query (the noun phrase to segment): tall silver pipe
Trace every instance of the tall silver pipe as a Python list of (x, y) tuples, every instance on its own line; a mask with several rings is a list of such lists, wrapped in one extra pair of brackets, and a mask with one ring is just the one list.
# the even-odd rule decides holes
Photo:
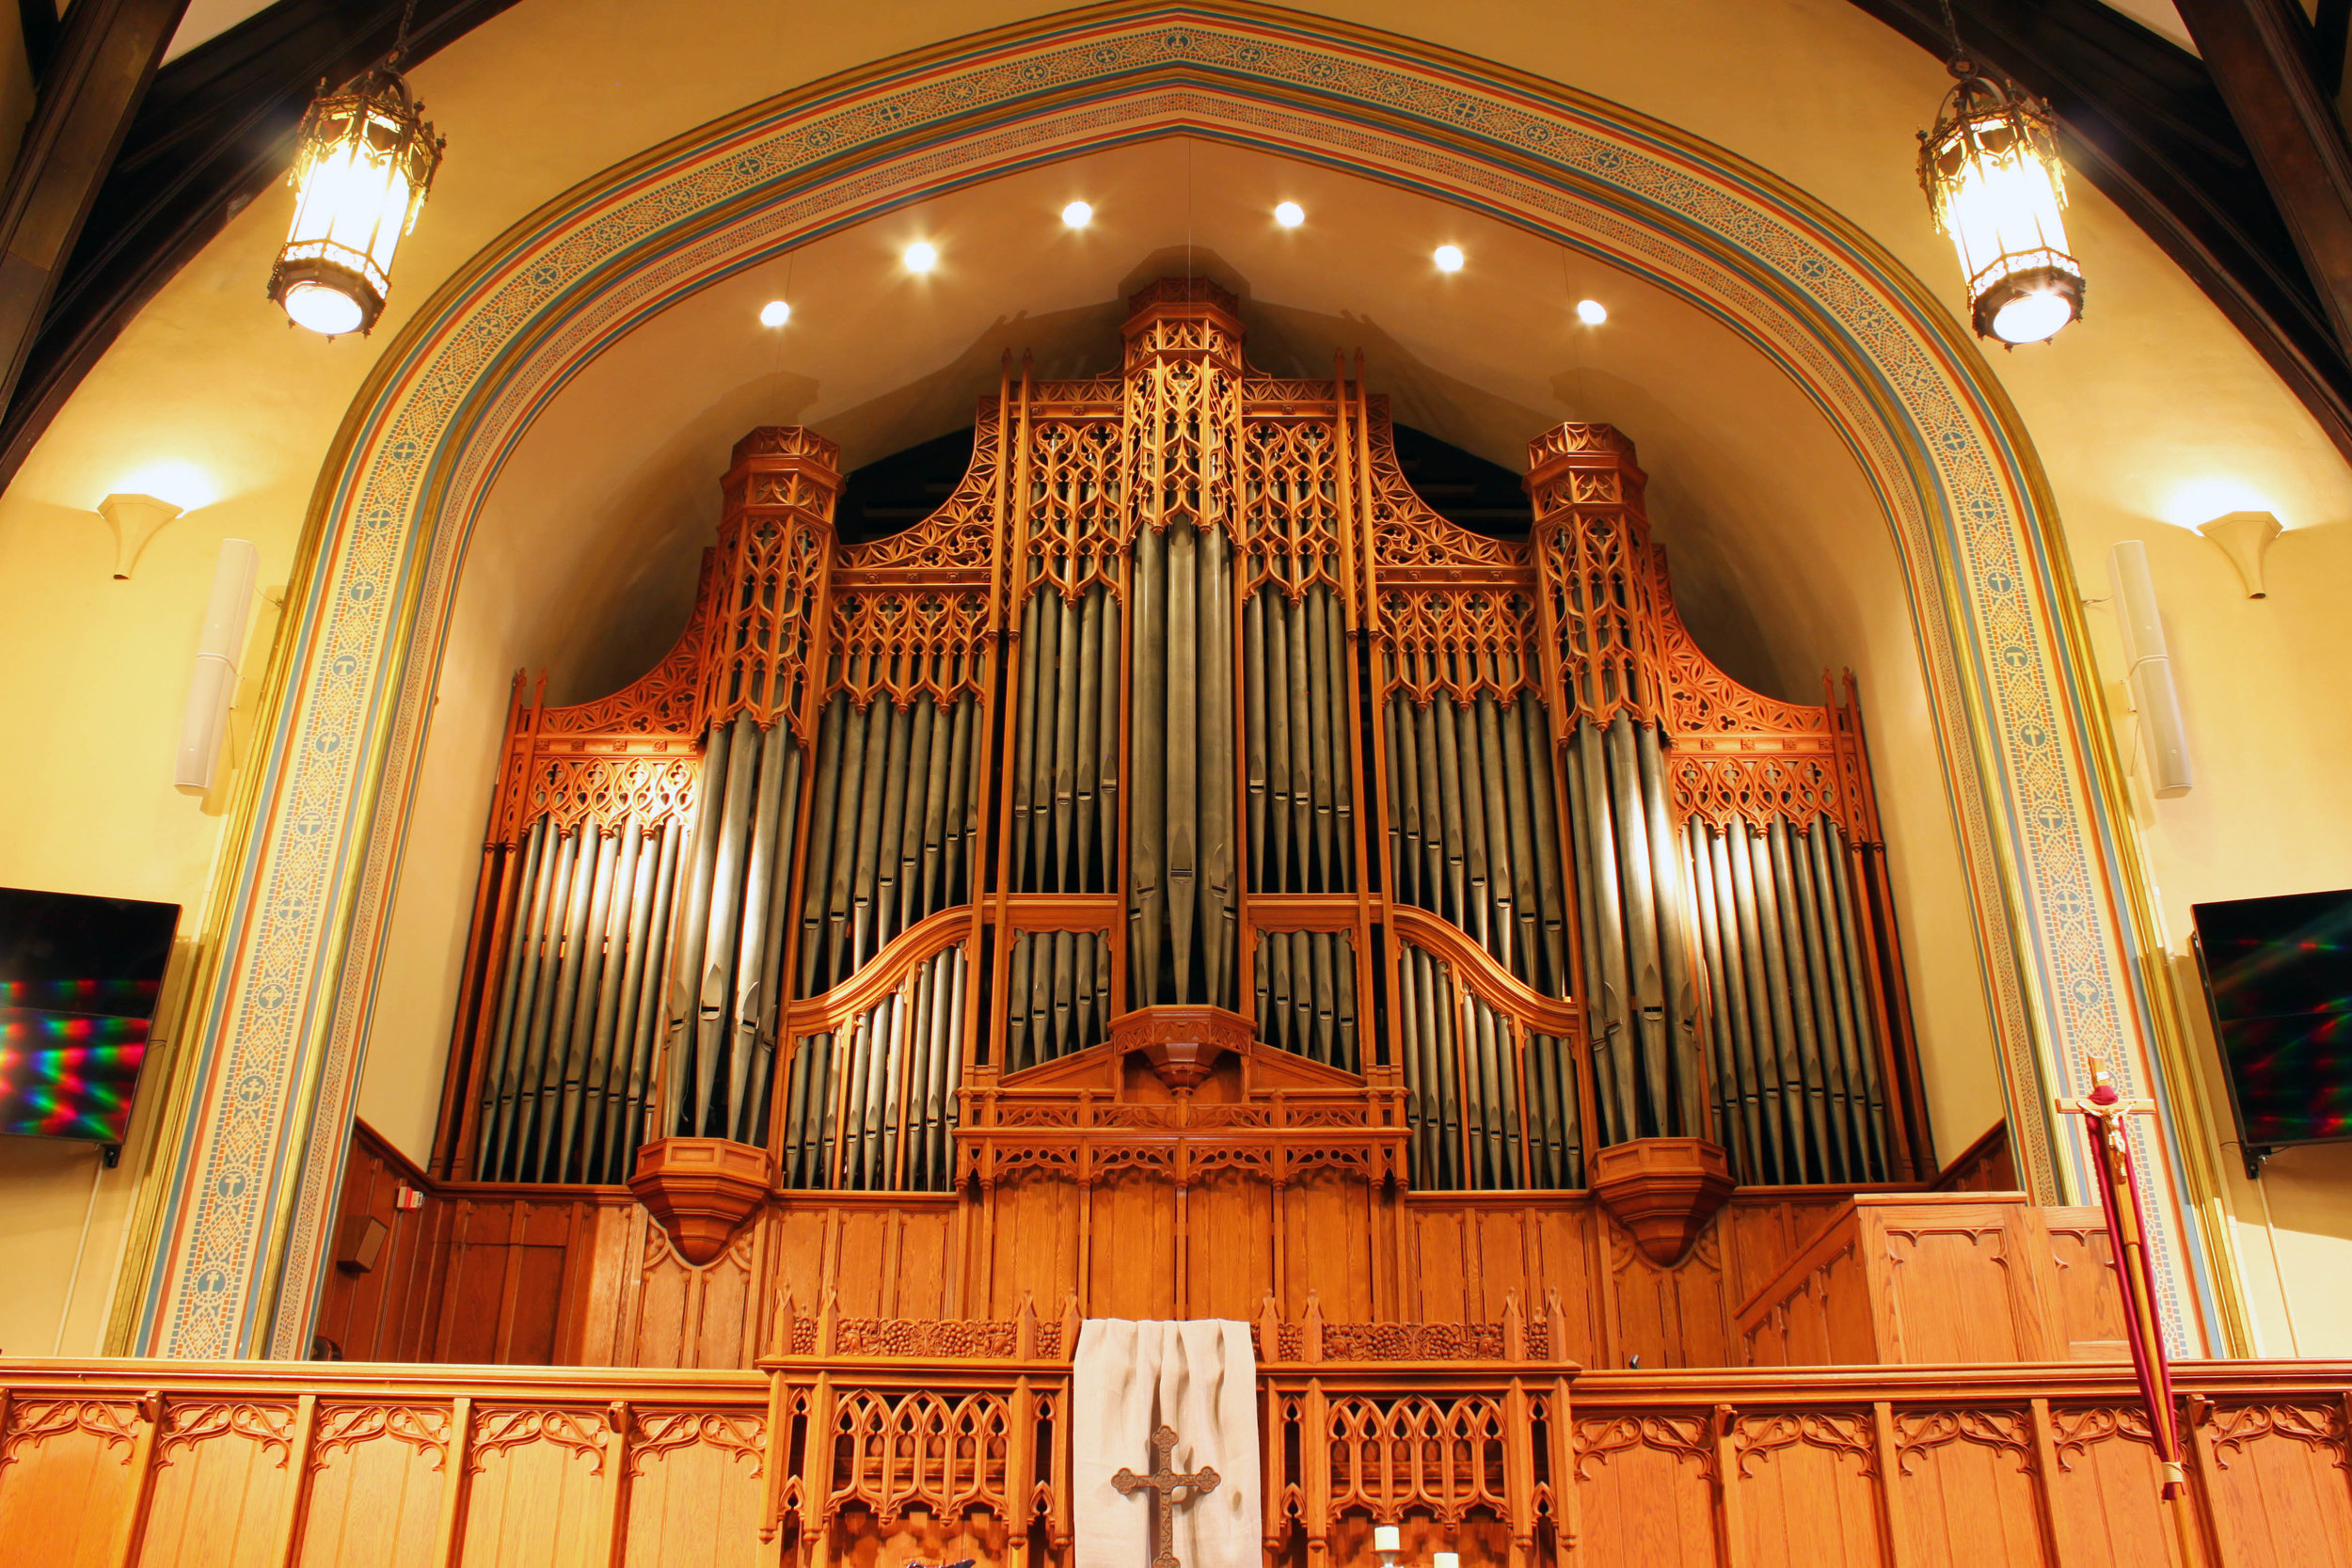
[(1099, 584), (1089, 588), (1080, 609), (1077, 708), (1073, 742), (1075, 805), (1073, 832), (1073, 856), (1064, 874), (1063, 885), (1068, 891), (1107, 892), (1106, 870), (1112, 860), (1102, 852), (1104, 819), (1100, 809), (1103, 699), (1102, 687), (1106, 677), (1115, 688), (1117, 680), (1117, 651), (1114, 647), (1109, 671), (1104, 670), (1104, 588)]
[(1801, 1055), (1791, 992), (1787, 981), (1788, 961), (1768, 832), (1748, 838), (1756, 921), (1763, 947), (1759, 979), (1767, 995), (1772, 1024), (1773, 1052), (1767, 1101), (1781, 1128), (1783, 1181), (1799, 1182), (1814, 1180), (1805, 1140)]
[(1576, 728), (1577, 764), (1581, 788), (1580, 871), (1589, 872), (1593, 924), (1587, 937), (1596, 937), (1600, 964), (1599, 984), (1587, 1007), (1596, 1013), (1591, 1028), (1597, 1094), (1606, 1090), (1611, 1113), (1595, 1135), (1606, 1143), (1638, 1136), (1634, 1109), (1634, 1079), (1641, 1047), (1633, 1012), (1637, 1001), (1629, 970), (1626, 931), (1621, 913), (1625, 900), (1616, 845), (1619, 837), (1612, 808), (1608, 764), (1601, 729), (1588, 721), (1581, 721)]
[(1707, 1120), (1702, 1109), (1696, 988), (1690, 971), (1692, 948), (1679, 852), (1666, 803), (1660, 731), (1653, 725), (1635, 728), (1636, 749), (1657, 913), (1657, 931), (1663, 981), (1664, 1031), (1675, 1086), (1673, 1101), (1660, 1106), (1661, 1120), (1671, 1115), (1674, 1121), (1661, 1128), (1661, 1133), (1705, 1136)]
[[(932, 749), (934, 706), (919, 698), (897, 721), (909, 736), (901, 808), (896, 821), (898, 849), (892, 880), (894, 899), (889, 911), (889, 930), (883, 941), (907, 929), (921, 918), (923, 868), (930, 798), (936, 774)], [(944, 769), (945, 756), (937, 758), (937, 767)]]
[(1564, 886), (1558, 809), (1559, 790), (1548, 709), (1531, 694), (1523, 694), (1517, 706), (1524, 739), (1534, 840), (1534, 859), (1541, 914), (1542, 946), (1549, 976), (1538, 984), (1547, 993), (1558, 997), (1570, 996), (1574, 985), (1568, 968), (1567, 896)]
[(792, 1042), (787, 1069), (786, 1117), (784, 1129), (783, 1184), (793, 1189), (814, 1185), (803, 1150), (810, 1125), (809, 1116), (810, 1085), (815, 1046), (813, 1037), (805, 1037)]
[(1811, 1180), (1829, 1180), (1831, 1150), (1828, 1134), (1826, 1099), (1810, 978), (1806, 969), (1804, 918), (1793, 879), (1785, 821), (1774, 820), (1767, 834), (1775, 908), (1782, 933), (1785, 974), (1797, 1048), (1797, 1072), (1793, 1089), (1803, 1107), (1806, 1133), (1807, 1167)]
[(556, 956), (548, 970), (552, 978), (552, 1017), (533, 1056), (533, 1069), (525, 1081), (527, 1113), (518, 1132), (520, 1180), (546, 1180), (551, 1158), (570, 1043), (571, 1023), (578, 1003), (577, 976), (589, 938), (588, 922), (604, 839), (593, 825), (583, 825), (577, 832)]
[(1036, 774), (1036, 729), (1041, 700), (1040, 671), (1041, 623), (1046, 588), (1033, 592), (1023, 605), (1015, 657), (1016, 716), (1009, 787), (1012, 886), (1029, 890), (1035, 886), (1031, 835), (1032, 809), (1038, 784)]
[(1355, 887), (1355, 822), (1357, 785), (1347, 729), (1349, 709), (1345, 694), (1352, 680), (1341, 604), (1327, 586), (1312, 590), (1323, 608), (1325, 689), (1329, 708), (1333, 812), (1333, 849), (1325, 868), (1320, 889), (1330, 892), (1352, 891)]
[(1034, 713), (1035, 733), (1028, 738), (1027, 758), (1028, 784), (1025, 884), (1039, 889), (1052, 886), (1052, 832), (1055, 804), (1055, 740), (1062, 663), (1060, 644), (1061, 617), (1059, 597), (1049, 587), (1035, 594), (1037, 638), (1031, 677), (1038, 689)]
[(1434, 758), (1438, 791), (1438, 829), (1443, 852), (1443, 906), (1439, 912), (1464, 929), (1472, 931), (1467, 900), (1468, 893), (1463, 790), (1461, 786), (1457, 732), (1442, 698), (1419, 714), (1426, 755)]
[(1310, 784), (1314, 824), (1315, 858), (1300, 882), (1302, 891), (1330, 889), (1341, 885), (1339, 790), (1344, 756), (1344, 730), (1333, 708), (1337, 700), (1343, 714), (1343, 697), (1334, 682), (1337, 673), (1330, 660), (1329, 620), (1333, 607), (1328, 590), (1318, 586), (1305, 597), (1310, 733)]
[(1729, 863), (1735, 887), (1754, 1050), (1752, 1067), (1772, 1182), (1798, 1181), (1797, 1148), (1791, 1141), (1792, 1124), (1785, 1105), (1786, 1058), (1792, 1051), (1786, 988), (1777, 981), (1777, 922), (1766, 911), (1770, 885), (1768, 853), (1761, 879), (1757, 874), (1761, 843), (1750, 835), (1744, 822), (1735, 816), (1727, 828)]
[(527, 1156), (526, 1144), (533, 1118), (549, 1040), (566, 929), (583, 832), (561, 836), (554, 856), (554, 876), (536, 942), (530, 1027), (517, 1059), (509, 1101), (502, 1108), (501, 1144), (497, 1163), (498, 1180), (516, 1180)]
[(1204, 1001), (1220, 1006), (1232, 1005), (1231, 982), (1238, 934), (1233, 784), (1236, 709), (1233, 691), (1233, 642), (1227, 535), (1213, 528), (1199, 540), (1199, 707), (1196, 721), (1197, 756), (1191, 763), (1200, 798), (1200, 912)]
[(622, 962), (613, 969), (618, 977), (598, 1119), (587, 1180), (608, 1182), (624, 1179), (622, 1135), (631, 1098), (630, 1074), (641, 993), (644, 989), (654, 906), (660, 878), (663, 840), (661, 828), (644, 829), (632, 822), (626, 830), (636, 841), (621, 943)]
[(818, 994), (818, 975), (825, 972), (826, 923), (834, 855), (834, 832), (840, 812), (840, 787), (850, 705), (846, 694), (836, 694), (825, 706), (819, 721), (802, 902), (798, 987), (794, 994), (804, 997)]
[(579, 1138), (599, 1073), (596, 1037), (607, 993), (616, 989), (621, 955), (613, 925), (615, 887), (635, 833), (626, 822), (614, 833), (599, 836), (590, 908), (576, 968), (574, 1008), (564, 1066), (561, 1117), (550, 1157), (541, 1161), (548, 1180), (583, 1180)]
[(1279, 864), (1269, 861), (1269, 768), (1265, 614), (1269, 587), (1249, 594), (1243, 605), (1243, 698), (1245, 705), (1244, 762), (1244, 811), (1249, 857), (1248, 886), (1254, 892), (1267, 891), (1274, 885), (1269, 879), (1279, 874)]
[(1200, 708), (1198, 539), (1190, 526), (1171, 525), (1165, 538), (1168, 595), (1168, 688), (1165, 710), (1165, 827), (1162, 848), (1165, 861), (1169, 968), (1174, 983), (1173, 1000), (1183, 1004), (1195, 1000), (1193, 964), (1197, 932), (1200, 861), (1199, 735)]
[(1072, 891), (1077, 804), (1078, 738), (1082, 688), (1089, 676), (1083, 657), (1083, 624), (1074, 605), (1054, 594), (1048, 605), (1058, 624), (1057, 664), (1057, 676), (1052, 761), (1052, 832), (1054, 847), (1051, 886), (1057, 891)]
[(894, 785), (903, 790), (903, 778), (893, 773), (893, 762), (903, 769), (903, 746), (898, 737), (895, 710), (887, 701), (876, 700), (868, 710), (866, 758), (858, 805), (858, 833), (850, 888), (850, 923), (847, 964), (843, 975), (856, 973), (878, 951), (876, 909), (878, 878), (882, 848), (884, 805)]
[(548, 861), (546, 847), (550, 828), (544, 818), (532, 823), (526, 835), (522, 868), (511, 896), (510, 932), (490, 1052), (481, 1081), (472, 1170), (478, 1178), (485, 1175), (508, 1061), (515, 1049), (516, 1014), (519, 999), (527, 993), (523, 971), (544, 894), (544, 875)]
[(1462, 825), (1467, 900), (1460, 922), (1481, 945), (1495, 952), (1493, 888), (1489, 877), (1488, 792), (1494, 783), (1484, 768), (1476, 705), (1453, 705), (1448, 714), (1455, 739), (1464, 820)]
[(1810, 993), (1820, 1064), (1814, 1074), (1810, 1099), (1823, 1109), (1822, 1157), (1830, 1180), (1849, 1180), (1861, 1164), (1847, 1141), (1848, 1125), (1843, 1067), (1838, 1052), (1838, 1032), (1824, 912), (1817, 896), (1807, 835), (1793, 829), (1784, 829), (1789, 869), (1805, 952), (1804, 973)]
[(1712, 835), (1695, 820), (1692, 826), (1708, 864), (1708, 881), (1715, 893), (1722, 964), (1717, 1005), (1725, 1025), (1731, 1081), (1736, 1096), (1746, 1172), (1766, 1171), (1762, 1113), (1747, 966), (1749, 947), (1742, 935), (1740, 895), (1732, 876), (1729, 831)]
[(666, 952), (676, 894), (688, 854), (687, 832), (675, 822), (662, 829), (662, 852), (657, 870), (653, 909), (646, 940), (647, 952), (640, 978), (623, 1127), (616, 1149), (622, 1176), (633, 1165), (635, 1149), (648, 1139), (648, 1122), (654, 1093), (653, 1073), (662, 1021), (660, 999), (665, 982)]
[(1636, 1124), (1642, 1132), (1665, 1132), (1670, 1116), (1668, 1004), (1658, 925), (1658, 895), (1648, 847), (1648, 829), (1641, 794), (1636, 725), (1622, 712), (1611, 721), (1605, 736), (1612, 807), (1618, 831), (1615, 847), (1621, 882), (1629, 979), (1633, 988), (1633, 1018), (1640, 1041), (1639, 1069), (1646, 1117)]
[(1501, 742), (1501, 767), (1504, 783), (1504, 815), (1512, 920), (1511, 946), (1513, 972), (1533, 987), (1550, 992), (1552, 978), (1546, 971), (1539, 944), (1542, 914), (1538, 865), (1546, 847), (1534, 835), (1529, 763), (1521, 710), (1533, 701), (1532, 694), (1523, 693), (1518, 703), (1496, 715)]
[(974, 788), (974, 732), (977, 719), (977, 699), (968, 693), (957, 702), (951, 733), (949, 776), (952, 786), (947, 816), (950, 825), (941, 895), (936, 908), (946, 908), (968, 900), (967, 866), (971, 862), (977, 832), (977, 793)]
[(1684, 846), (1689, 858), (1683, 874), (1693, 895), (1693, 924), (1697, 937), (1699, 961), (1707, 978), (1712, 1006), (1702, 1010), (1714, 1098), (1710, 1110), (1711, 1127), (1693, 1128), (1697, 1134), (1709, 1137), (1725, 1147), (1735, 1171), (1745, 1172), (1754, 1168), (1737, 1114), (1738, 1091), (1729, 1045), (1730, 1009), (1723, 994), (1725, 971), (1718, 911), (1707, 847), (1708, 835), (1705, 822), (1695, 816), (1684, 825)]
[(1876, 1164), (1875, 1172), (1882, 1180), (1893, 1177), (1893, 1164), (1887, 1146), (1886, 1110), (1877, 1052), (1880, 1043), (1870, 1000), (1871, 981), (1867, 972), (1868, 960), (1855, 932), (1861, 916), (1847, 868), (1847, 848), (1841, 834), (1833, 840), (1831, 869), (1848, 950), (1854, 959), (1854, 994), (1852, 1003), (1861, 1063), (1862, 1081), (1869, 1115), (1870, 1143)]
[(1846, 1149), (1848, 1180), (1869, 1180), (1871, 1169), (1866, 1094), (1860, 1071), (1859, 1044), (1852, 1004), (1856, 974), (1851, 968), (1835, 887), (1829, 872), (1829, 841), (1836, 829), (1826, 818), (1817, 818), (1801, 839), (1822, 949), (1822, 1002), (1831, 1025), (1824, 1043), (1835, 1040), (1831, 1069), (1841, 1146)]
[(628, 966), (628, 917), (637, 888), (637, 825), (626, 819), (613, 834), (613, 862), (607, 893), (602, 895), (602, 918), (596, 921), (600, 945), (594, 1000), (580, 1005), (588, 1008), (588, 1055), (579, 1087), (579, 1113), (564, 1106), (564, 1139), (556, 1180), (595, 1181), (595, 1145), (604, 1123), (604, 1095), (612, 1069), (612, 1034), (621, 1002), (621, 974)]
[(695, 814), (678, 932), (667, 967), (665, 1024), (668, 1051), (660, 1094), (662, 1113), (674, 1133), (690, 1126), (694, 1108), (686, 1104), (679, 1087), (687, 1082), (703, 974), (703, 967), (712, 897), (712, 879), (717, 861), (733, 726), (720, 721), (708, 729), (697, 789)]
[(687, 1131), (690, 1135), (710, 1135), (729, 1006), (736, 939), (743, 914), (743, 880), (747, 859), (749, 824), (762, 746), (756, 723), (748, 713), (737, 717), (728, 744), (727, 765), (710, 889), (707, 928), (701, 947), (699, 967), (692, 978), (696, 996), (690, 1041), (692, 1057)]
[(1129, 818), (1130, 942), (1128, 951), (1130, 1006), (1149, 1006), (1161, 999), (1162, 949), (1167, 917), (1164, 848), (1167, 789), (1165, 713), (1167, 708), (1168, 618), (1165, 586), (1167, 549), (1164, 536), (1146, 526), (1137, 532), (1135, 545), (1134, 640), (1132, 657), (1133, 707), (1138, 718), (1132, 738), (1132, 803)]

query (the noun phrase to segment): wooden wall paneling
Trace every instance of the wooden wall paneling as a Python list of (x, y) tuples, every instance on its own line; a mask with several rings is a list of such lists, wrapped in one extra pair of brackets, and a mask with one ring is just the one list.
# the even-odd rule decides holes
[(295, 1401), (254, 1401), (227, 1397), (215, 1399), (179, 1399), (168, 1402), (157, 1443), (151, 1494), (135, 1561), (162, 1568), (281, 1568), (281, 1528), (301, 1467), (294, 1455), (299, 1414)]
[(2070, 1359), (2128, 1361), (2129, 1352), (2113, 1259), (2103, 1212), (2096, 1207), (2042, 1209), (2040, 1216), (2048, 1239), (2048, 1256), (2053, 1268), (2056, 1339)]
[(2054, 1308), (2046, 1297), (2046, 1233), (2020, 1194), (2011, 1200), (1971, 1201), (1969, 1195), (1859, 1195), (1853, 1200), (1863, 1239), (1862, 1252), (1872, 1302), (1885, 1303), (1879, 1360), (1920, 1364), (2032, 1361), (2059, 1358), (2049, 1329)]
[(892, 1269), (896, 1294), (895, 1316), (914, 1318), (935, 1318), (952, 1315), (947, 1294), (949, 1277), (953, 1264), (952, 1242), (959, 1201), (946, 1196), (917, 1203), (902, 1203), (897, 1212), (898, 1221)]
[(463, 1537), (465, 1509), (469, 1482), (474, 1400), (461, 1393), (452, 1399), (440, 1469), (441, 1492), (435, 1523), (432, 1561), (436, 1568), (457, 1568)]
[(756, 1409), (634, 1409), (628, 1445), (628, 1524), (619, 1560), (627, 1568), (669, 1568), (687, 1562), (717, 1568), (755, 1568), (760, 1553), (764, 1416)]
[(27, 1560), (73, 1568), (105, 1565), (133, 1487), (132, 1462), (144, 1420), (135, 1398), (68, 1397), (17, 1397), (10, 1402), (6, 1440), (0, 1440), (0, 1538)]
[(1796, 1366), (1871, 1363), (1880, 1360), (1879, 1322), (1862, 1257), (1864, 1243), (1859, 1219), (1850, 1206), (1746, 1296), (1734, 1313), (1735, 1348), (1743, 1366)]
[(1721, 1560), (1716, 1522), (1715, 1451), (1710, 1418), (1703, 1414), (1597, 1413), (1585, 1408), (1573, 1420), (1572, 1477), (1578, 1497), (1580, 1560), (1596, 1563), (1641, 1563), (1645, 1568), (1732, 1568)]
[(1314, 1173), (1294, 1183), (1284, 1194), (1284, 1240), (1289, 1261), (1279, 1304), (1284, 1318), (1302, 1316), (1310, 1291), (1317, 1297), (1327, 1316), (1350, 1321), (1396, 1321), (1393, 1306), (1384, 1311), (1383, 1265), (1391, 1255), (1382, 1245), (1389, 1199), (1369, 1184), (1329, 1173)]
[[(1246, 1321), (1254, 1318), (1275, 1283), (1271, 1243), (1275, 1234), (1273, 1189), (1267, 1182), (1228, 1171), (1194, 1182), (1187, 1194), (1188, 1241), (1184, 1263), (1188, 1275), (1186, 1295), (1192, 1317)], [(1040, 1313), (1058, 1305), (1058, 1297), (1040, 1297)]]
[(1554, 1204), (1542, 1211), (1534, 1227), (1540, 1257), (1535, 1293), (1529, 1307), (1531, 1314), (1548, 1311), (1552, 1298), (1556, 1295), (1565, 1342), (1553, 1346), (1553, 1354), (1585, 1366), (1608, 1365), (1604, 1349), (1607, 1332), (1591, 1262), (1596, 1216), (1589, 1204)]
[(602, 1412), (570, 1407), (485, 1405), (475, 1412), (458, 1560), (471, 1568), (587, 1568), (603, 1542)]
[(1607, 1268), (1604, 1287), (1617, 1299), (1616, 1366), (1638, 1354), (1643, 1368), (1724, 1366), (1730, 1362), (1729, 1307), (1726, 1303), (1721, 1258), (1721, 1227), (1713, 1226), (1703, 1231), (1687, 1257), (1673, 1268), (1661, 1268), (1645, 1258), (1629, 1234), (1611, 1218), (1596, 1214)]
[[(447, 1258), (449, 1206), (419, 1169), (365, 1122), (355, 1119), (337, 1211), (335, 1249), (340, 1252), (345, 1225), (356, 1218), (374, 1217), (390, 1231), (373, 1269), (357, 1273), (338, 1267), (330, 1271), (323, 1287), (314, 1333), (333, 1342), (346, 1360), (430, 1360)], [(422, 1198), (419, 1209), (400, 1209), (396, 1198), (405, 1185)]]
[(2106, 1405), (2072, 1405), (2042, 1399), (2033, 1402), (2036, 1424), (2046, 1431), (2049, 1443), (2040, 1458), (2050, 1514), (2055, 1522), (2056, 1557), (2062, 1568), (2108, 1568), (2115, 1563), (2152, 1567), (2179, 1564), (2177, 1537), (2154, 1500), (2159, 1475), (2142, 1412)]
[(1883, 1562), (1883, 1527), (1873, 1418), (1867, 1409), (1736, 1414), (1728, 1423), (1725, 1494), (1738, 1504), (1732, 1522), (1731, 1560), (1745, 1568), (1817, 1568), (1824, 1563), (1857, 1568)]
[(2264, 1402), (2233, 1406), (2200, 1405), (2193, 1433), (2196, 1460), (2217, 1540), (2229, 1544), (2237, 1561), (2288, 1568), (2352, 1568), (2352, 1404), (2342, 1399), (2332, 1402)]
[(405, 1402), (344, 1402), (323, 1399), (319, 1407), (296, 1560), (301, 1568), (334, 1568), (353, 1562), (390, 1568), (433, 1568), (437, 1528), (444, 1497), (444, 1450), (451, 1426), (449, 1408)]
[(1898, 1405), (1892, 1415), (1895, 1442), (1894, 1489), (1902, 1496), (1899, 1523), (1899, 1561), (1907, 1568), (1980, 1568), (1989, 1561), (2009, 1568), (2032, 1568), (2051, 1562), (2035, 1473), (2035, 1441), (2026, 1409), (1909, 1409)]
[(915, 1316), (893, 1307), (897, 1287), (896, 1271), (898, 1259), (897, 1224), (900, 1209), (894, 1203), (856, 1202), (857, 1195), (845, 1195), (837, 1218), (835, 1282), (841, 1314), (851, 1316)]
[(2009, 1192), (2020, 1189), (2005, 1120), (1994, 1124), (1949, 1162), (1929, 1185), (1936, 1192)]
[(1420, 1200), (1415, 1196), (1402, 1206), (1410, 1244), (1406, 1275), (1409, 1291), (1407, 1320), (1434, 1323), (1456, 1323), (1470, 1321), (1468, 1283), (1470, 1247), (1465, 1211), (1458, 1205)]
[[(1094, 1182), (1089, 1195), (1090, 1236), (1085, 1310), (1089, 1317), (1148, 1318), (1174, 1316), (1176, 1254), (1175, 1189), (1165, 1181), (1139, 1173)], [(999, 1279), (991, 1316), (1009, 1317), (1018, 1312), (1024, 1292), (1032, 1294), (1041, 1312), (1062, 1296), (1062, 1269), (1075, 1270), (1078, 1192), (1073, 1184), (1036, 1180), (998, 1187), (999, 1216), (1010, 1210), (1015, 1223), (1004, 1225), (994, 1249)], [(1255, 1303), (1239, 1316), (1255, 1316)]]
[(711, 1263), (696, 1268), (680, 1258), (659, 1225), (644, 1225), (644, 1282), (639, 1299), (632, 1365), (643, 1367), (720, 1370), (748, 1367), (757, 1352), (764, 1303), (759, 1285), (767, 1226), (748, 1223)]

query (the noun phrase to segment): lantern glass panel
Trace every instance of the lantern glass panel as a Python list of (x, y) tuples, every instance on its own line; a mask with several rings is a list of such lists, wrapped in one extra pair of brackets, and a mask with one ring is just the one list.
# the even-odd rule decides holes
[(2011, 343), (2042, 341), (2080, 315), (2082, 271), (2071, 256), (2062, 215), (2065, 199), (2062, 171), (2045, 121), (2032, 104), (1983, 77), (1963, 75), (1925, 149), (1920, 171), (1937, 225), (1951, 238), (1967, 285), (1967, 297), (1978, 330)]

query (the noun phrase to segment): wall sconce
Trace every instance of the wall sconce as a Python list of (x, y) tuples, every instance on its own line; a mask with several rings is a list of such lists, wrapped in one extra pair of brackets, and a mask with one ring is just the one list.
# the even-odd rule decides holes
[(199, 639), (174, 768), (174, 784), (183, 793), (204, 795), (212, 788), (228, 723), (258, 575), (259, 550), (248, 540), (224, 539)]
[(2194, 772), (2187, 748), (2181, 706), (2143, 543), (2132, 540), (2116, 543), (2109, 554), (2110, 581), (2123, 642), (2141, 749), (2149, 767), (2152, 791), (2159, 800), (2185, 796), (2193, 786)]
[(2250, 598), (2265, 598), (2264, 556), (2268, 546), (2283, 530), (2272, 514), (2263, 511), (2237, 511), (2198, 525), (2196, 531), (2217, 546), (2236, 568)]
[(130, 579), (135, 562), (151, 539), (162, 527), (183, 514), (182, 507), (148, 494), (110, 494), (100, 502), (96, 511), (114, 531), (117, 541), (117, 554), (113, 576), (118, 581)]

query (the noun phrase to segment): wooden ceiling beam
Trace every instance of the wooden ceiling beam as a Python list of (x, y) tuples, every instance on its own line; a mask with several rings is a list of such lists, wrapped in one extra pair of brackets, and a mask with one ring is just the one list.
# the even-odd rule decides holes
[(2283, 217), (2341, 345), (2352, 350), (2352, 149), (2314, 67), (2312, 28), (2299, 8), (2283, 0), (2176, 0), (2177, 8), (2242, 134)]
[(5, 402), (18, 383), (59, 276), (176, 27), (187, 0), (83, 0), (72, 9), (40, 83), (36, 106), (0, 206), (0, 402)]

